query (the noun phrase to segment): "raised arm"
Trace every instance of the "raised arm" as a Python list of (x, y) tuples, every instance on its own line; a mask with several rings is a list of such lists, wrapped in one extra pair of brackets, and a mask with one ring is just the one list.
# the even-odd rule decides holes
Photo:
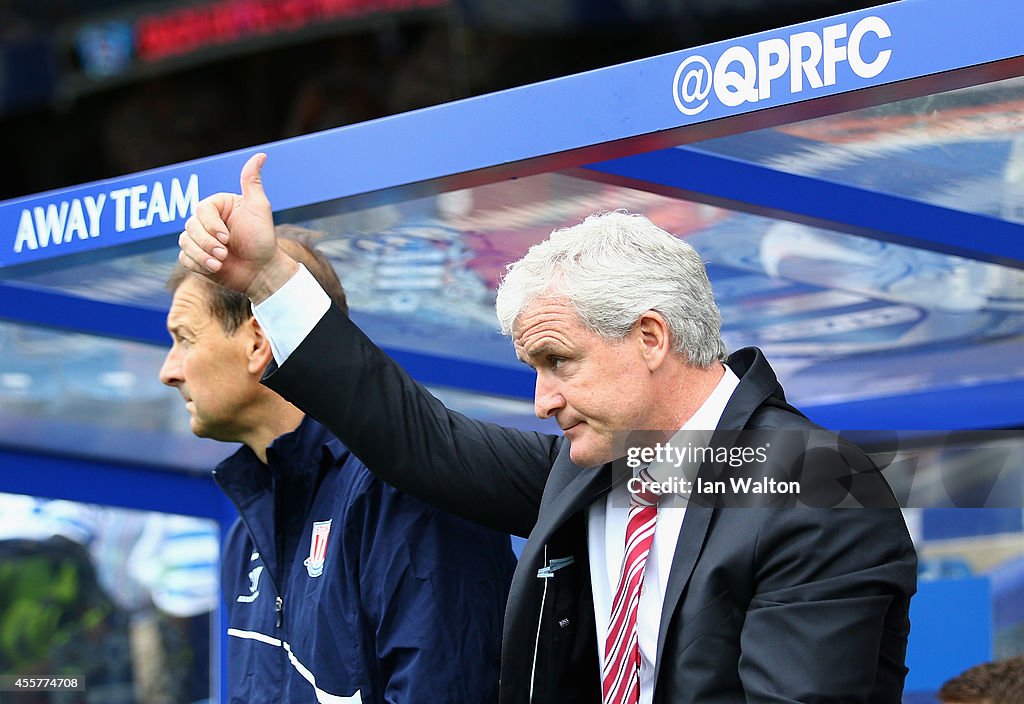
[[(389, 483), (429, 503), (479, 523), (520, 535), (527, 535), (535, 520), (547, 474), (562, 445), (560, 438), (478, 422), (450, 411), (416, 383), (337, 309), (331, 308), (286, 359), (278, 359), (264, 380), (267, 385), (328, 427), (375, 473)], [(277, 247), (270, 204), (264, 193), (260, 173), (265, 157), (257, 154), (246, 163), (241, 176), (242, 195), (218, 194), (201, 202), (181, 238), (181, 264), (217, 283), (246, 293), (256, 306), (272, 296), (295, 296), (287, 302), (295, 311), (310, 304), (307, 295), (324, 295), (320, 289), (281, 288), (295, 276), (299, 266)], [(273, 343), (276, 330), (266, 324), (266, 333)]]

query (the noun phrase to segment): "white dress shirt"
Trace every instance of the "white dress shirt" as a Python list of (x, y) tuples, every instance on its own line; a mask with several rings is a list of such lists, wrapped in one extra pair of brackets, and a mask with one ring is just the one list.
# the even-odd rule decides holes
[(309, 334), (330, 308), (331, 301), (328, 295), (303, 265), (299, 263), (299, 270), (287, 283), (258, 305), (253, 307), (254, 316), (268, 336), (275, 361), (280, 366)]
[[(641, 658), (640, 679), (640, 704), (652, 704), (654, 683), (653, 678), (657, 651), (658, 635), (668, 578), (685, 513), (685, 499), (679, 495), (663, 496), (658, 506), (658, 516), (652, 545), (646, 562), (637, 619), (639, 649)], [(629, 493), (625, 483), (620, 483), (606, 496), (593, 503), (588, 510), (588, 547), (595, 612), (598, 654), (602, 672), (604, 665), (604, 651), (612, 600), (616, 590), (622, 566), (628, 513)], [(726, 365), (724, 375), (707, 399), (669, 442), (679, 448), (690, 442), (683, 436), (686, 431), (711, 430), (717, 427), (726, 405), (740, 380)], [(649, 469), (655, 478), (680, 475), (678, 469), (670, 467), (661, 472), (656, 464)]]
[[(661, 615), (668, 578), (685, 511), (685, 502), (680, 496), (664, 498), (659, 504), (658, 519), (651, 549), (645, 566), (644, 585), (638, 610), (638, 635), (641, 658), (640, 687), (640, 704), (651, 704), (653, 696), (653, 674)], [(588, 546), (597, 630), (598, 655), (603, 669), (605, 642), (612, 600), (622, 565), (629, 498), (625, 484), (621, 484), (605, 497), (592, 504), (588, 510)], [(269, 338), (275, 361), (281, 365), (313, 329), (330, 307), (332, 301), (301, 263), (299, 271), (280, 289), (254, 308), (254, 315)], [(739, 382), (738, 378), (726, 365), (724, 375), (709, 397), (679, 431), (712, 430), (717, 427), (726, 405)], [(655, 464), (650, 470), (656, 478), (660, 475)], [(665, 474), (677, 475), (678, 471), (669, 471)]]

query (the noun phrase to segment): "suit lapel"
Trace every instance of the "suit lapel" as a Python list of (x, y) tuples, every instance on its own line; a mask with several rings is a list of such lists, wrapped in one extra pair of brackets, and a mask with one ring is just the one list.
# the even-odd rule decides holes
[(655, 683), (660, 672), (665, 646), (665, 642), (671, 618), (689, 581), (705, 540), (713, 511), (710, 507), (692, 505), (687, 507), (676, 546), (667, 584), (659, 628), (658, 642), (655, 669)]
[[(668, 579), (660, 622), (654, 678), (656, 690), (671, 620), (685, 592), (706, 539), (714, 508), (691, 503), (687, 507), (674, 553)], [(726, 362), (741, 380), (727, 404), (712, 440), (712, 444), (719, 442), (719, 432), (735, 431), (746, 427), (753, 412), (770, 397), (785, 398), (774, 373), (757, 348), (746, 348), (732, 355)], [(715, 468), (706, 462), (699, 468), (698, 477)]]
[(582, 468), (570, 462), (564, 462), (559, 458), (552, 470), (552, 480), (542, 500), (537, 523), (531, 535), (531, 539), (546, 542), (547, 538), (570, 517), (590, 504), (611, 489), (611, 463), (598, 468)]

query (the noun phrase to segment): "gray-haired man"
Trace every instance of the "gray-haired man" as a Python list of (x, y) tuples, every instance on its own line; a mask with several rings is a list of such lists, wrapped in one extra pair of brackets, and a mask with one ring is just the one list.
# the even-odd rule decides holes
[(910, 598), (916, 587), (916, 557), (899, 510), (723, 508), (692, 503), (684, 510), (662, 509), (613, 481), (611, 463), (625, 454), (625, 437), (642, 428), (649, 442), (664, 443), (685, 430), (768, 429), (808, 433), (816, 428), (786, 402), (774, 374), (758, 349), (744, 349), (724, 359), (718, 313), (703, 266), (692, 248), (638, 216), (612, 213), (554, 233), (511, 267), (498, 295), (498, 315), (518, 355), (537, 372), (536, 413), (557, 420), (565, 436), (525, 433), (468, 419), (447, 409), (415, 383), (344, 317), (335, 313), (309, 277), (274, 244), (271, 210), (258, 175), (265, 157), (257, 154), (242, 168), (242, 195), (217, 194), (201, 203), (180, 239), (183, 265), (249, 295), (274, 344), (275, 362), (264, 382), (325, 423), (389, 482), (426, 501), (484, 524), (529, 537), (510, 592), (503, 639), (501, 701), (637, 703), (773, 701), (898, 702), (902, 691)]

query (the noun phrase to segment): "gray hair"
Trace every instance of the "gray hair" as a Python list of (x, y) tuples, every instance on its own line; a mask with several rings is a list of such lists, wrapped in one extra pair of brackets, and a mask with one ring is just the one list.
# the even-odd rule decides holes
[(702, 260), (692, 246), (661, 229), (642, 215), (618, 211), (591, 215), (578, 225), (553, 231), (548, 239), (531, 247), (522, 259), (509, 265), (497, 292), (496, 309), (502, 332), (511, 336), (515, 321), (530, 304), (540, 297), (566, 297), (584, 326), (609, 340), (623, 339), (643, 313), (654, 309), (666, 319), (674, 351), (685, 357), (692, 366), (707, 368), (727, 355), (720, 335), (721, 319)]

